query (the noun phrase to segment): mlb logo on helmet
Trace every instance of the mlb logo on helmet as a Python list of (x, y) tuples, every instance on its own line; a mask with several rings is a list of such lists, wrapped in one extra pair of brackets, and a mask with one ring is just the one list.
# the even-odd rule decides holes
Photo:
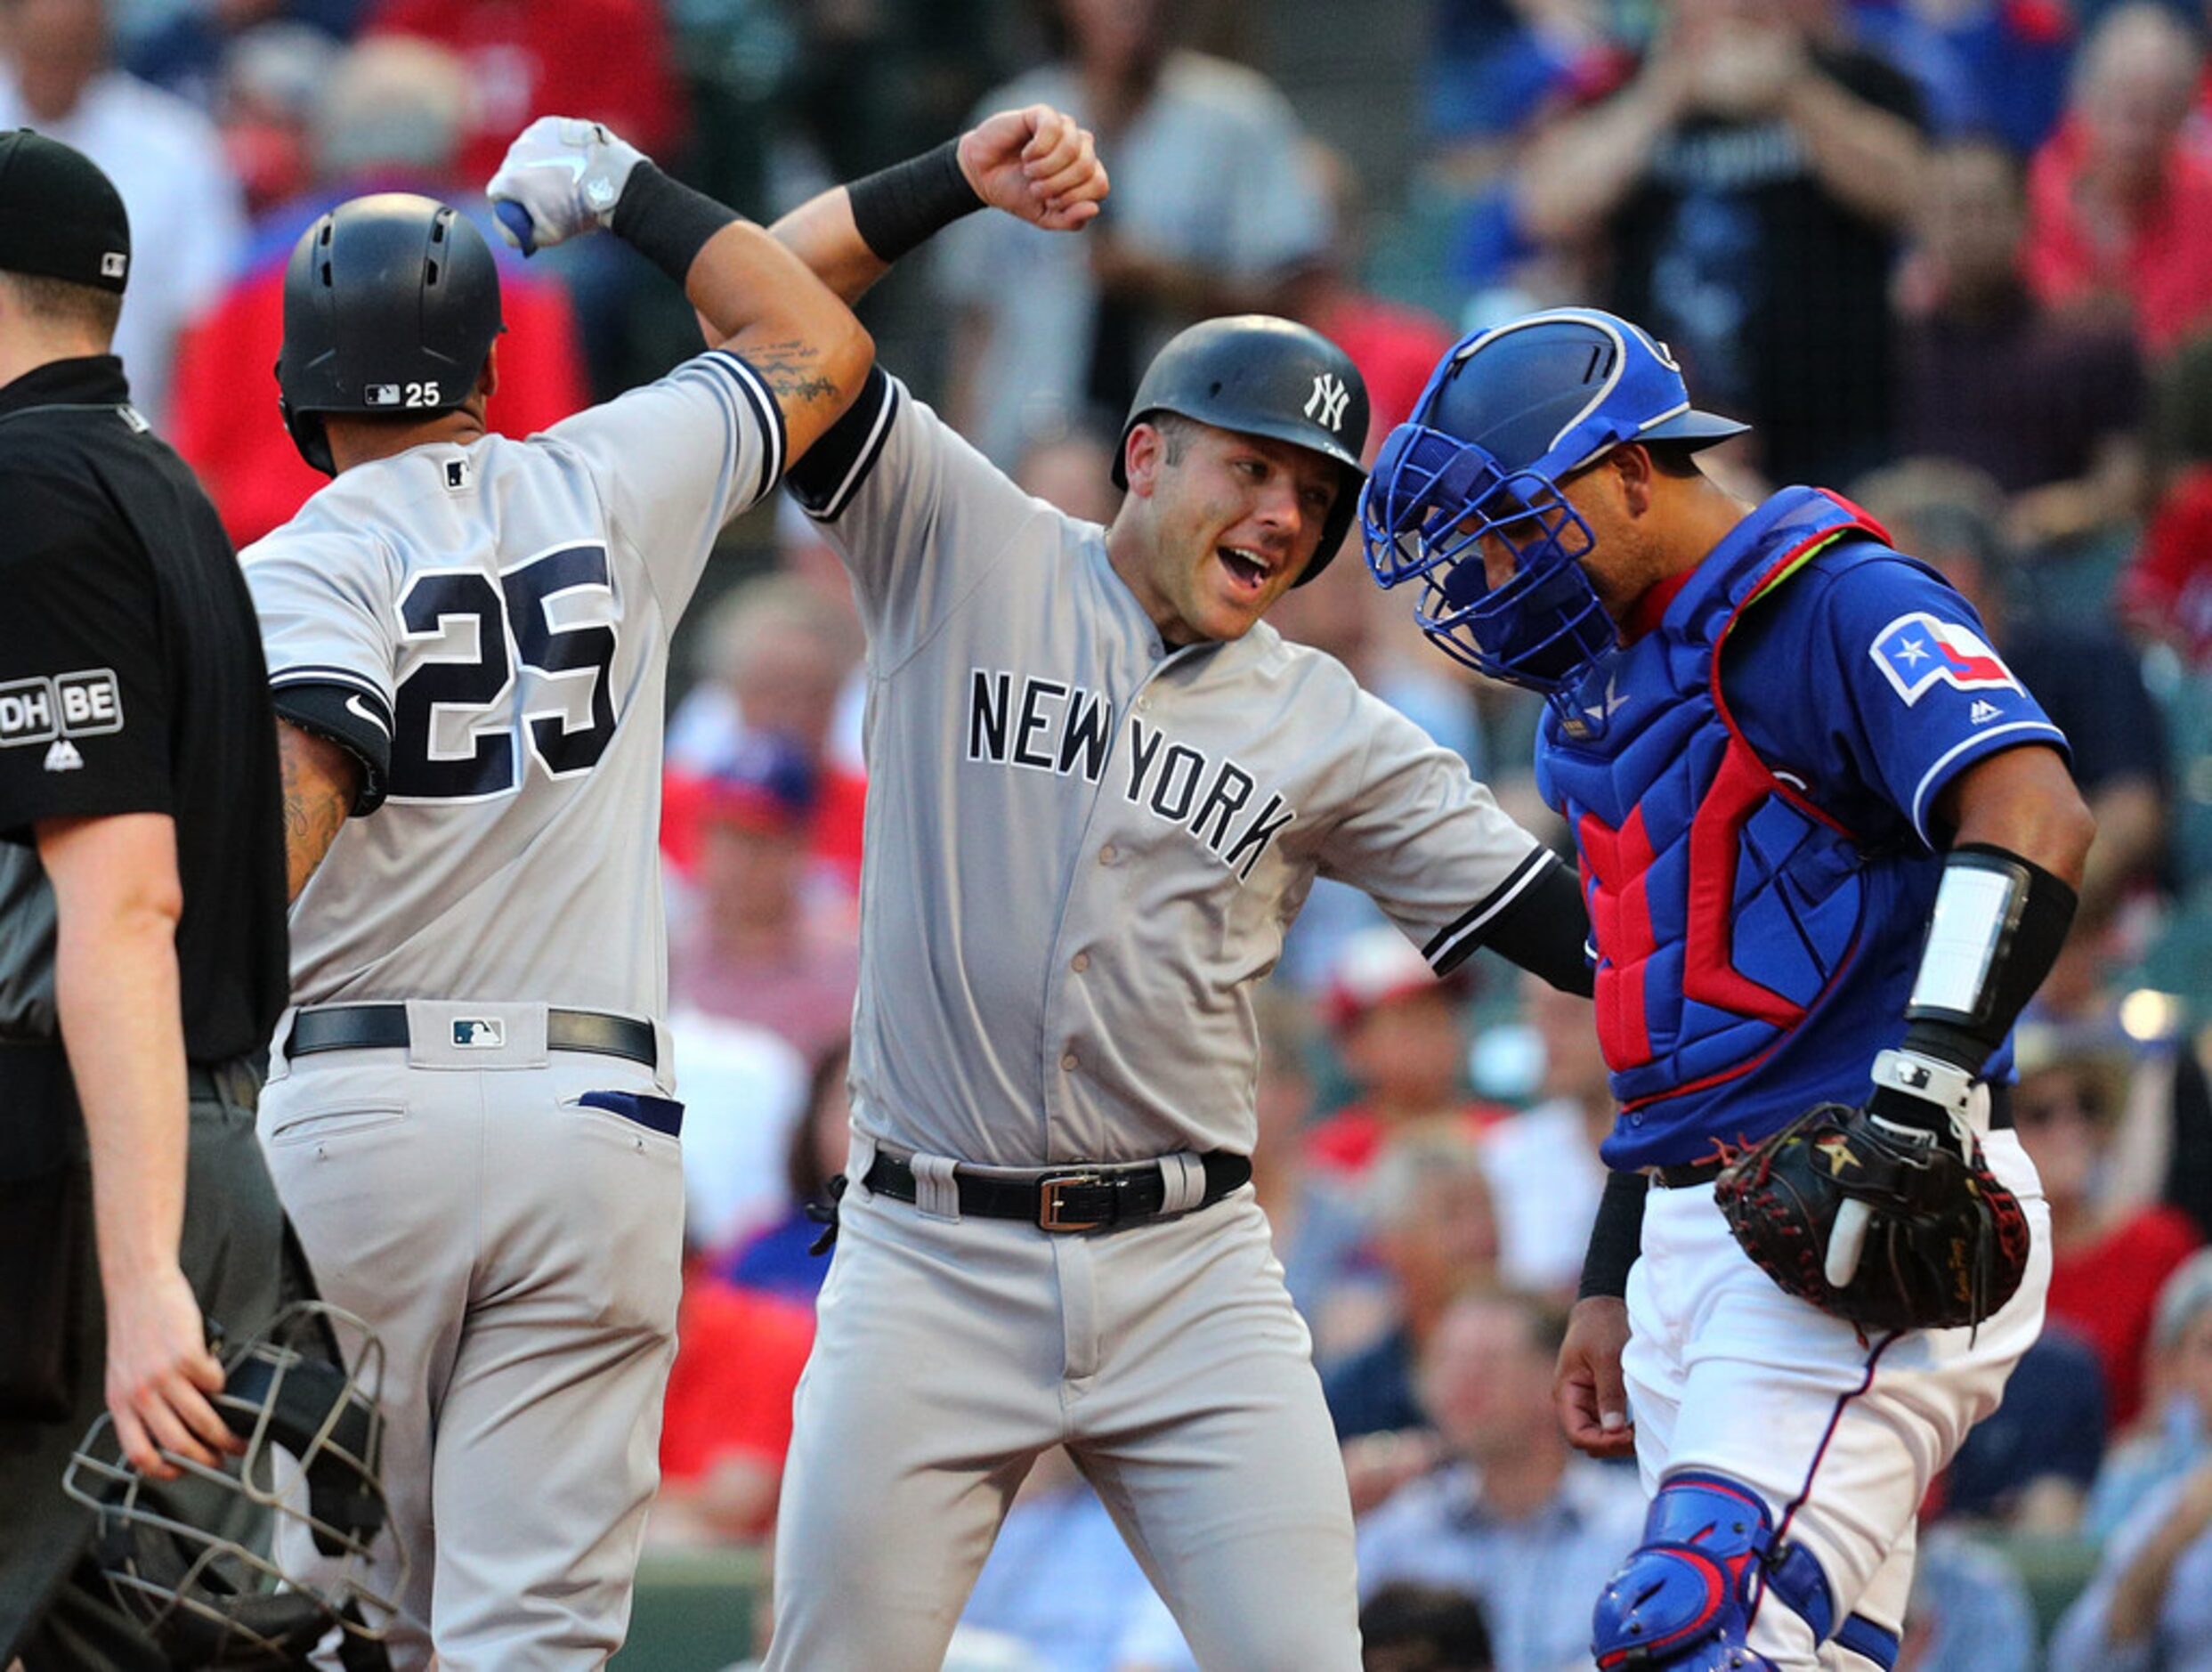
[(401, 402), (401, 386), (395, 384), (368, 385), (363, 393), (363, 404), (369, 407), (398, 407)]
[(1878, 634), (1869, 652), (1903, 702), (1911, 706), (1932, 686), (1941, 682), (1958, 689), (2015, 687), (2015, 680), (1997, 653), (1971, 629), (1960, 623), (1944, 621), (1922, 611), (1901, 616)]

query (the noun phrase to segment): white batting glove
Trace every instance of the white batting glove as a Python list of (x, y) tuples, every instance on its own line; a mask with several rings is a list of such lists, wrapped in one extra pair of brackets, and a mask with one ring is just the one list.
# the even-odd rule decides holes
[(533, 121), (515, 138), (486, 189), (505, 239), (526, 255), (608, 224), (631, 172), (645, 155), (601, 124), (571, 118), (545, 117)]

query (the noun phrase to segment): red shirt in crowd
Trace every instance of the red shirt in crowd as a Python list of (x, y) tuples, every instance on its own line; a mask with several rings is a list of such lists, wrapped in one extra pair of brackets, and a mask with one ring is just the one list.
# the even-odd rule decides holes
[[(1364, 1176), (1385, 1148), (1398, 1124), (1362, 1103), (1350, 1105), (1317, 1124), (1307, 1135), (1307, 1154), (1311, 1162), (1342, 1178)], [(1510, 1116), (1511, 1111), (1503, 1107), (1471, 1100), (1461, 1105), (1456, 1112), (1469, 1137), (1475, 1137)]]
[(2108, 295), (2124, 297), (2131, 305), (2138, 339), (2148, 355), (2158, 356), (2208, 321), (2212, 310), (2212, 162), (2187, 149), (2177, 149), (2169, 161), (2160, 199), (2140, 212), (2122, 248), (2110, 248), (2093, 236), (2076, 199), (2086, 157), (2086, 136), (2079, 122), (2069, 120), (2035, 153), (2029, 176), (2030, 228), (2022, 256), (2030, 288), (2046, 303), (2062, 306)]
[(2157, 1294), (2167, 1277), (2202, 1241), (2193, 1222), (2178, 1209), (2161, 1205), (2146, 1208), (2090, 1245), (2056, 1253), (2047, 1302), (2048, 1314), (2067, 1323), (2096, 1351), (2104, 1377), (2108, 1430), (2118, 1433), (2135, 1418), (2143, 1403), (2145, 1351)]
[(523, 0), (381, 0), (368, 15), (368, 32), (402, 34), (427, 39), (458, 53), (466, 64), (473, 97), (458, 170), (479, 190), (498, 166), (514, 136), (534, 118), (544, 115), (574, 116), (603, 121), (645, 153), (666, 160), (683, 137), (685, 117), (682, 87), (670, 72), (670, 53), (662, 9), (654, 0), (564, 0), (558, 5)]
[(814, 1319), (807, 1308), (757, 1294), (701, 1274), (687, 1281), (679, 1309), (677, 1353), (671, 1370), (665, 1400), (660, 1457), (663, 1477), (675, 1481), (698, 1481), (725, 1457), (742, 1455), (782, 1465), (792, 1431), (792, 1400), (814, 1338)]

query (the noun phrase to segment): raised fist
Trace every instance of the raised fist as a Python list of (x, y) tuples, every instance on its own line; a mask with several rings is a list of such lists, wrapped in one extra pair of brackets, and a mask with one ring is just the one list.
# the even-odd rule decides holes
[(531, 122), (513, 142), (486, 189), (505, 238), (526, 255), (608, 224), (632, 169), (646, 158), (602, 124), (571, 118), (545, 117)]

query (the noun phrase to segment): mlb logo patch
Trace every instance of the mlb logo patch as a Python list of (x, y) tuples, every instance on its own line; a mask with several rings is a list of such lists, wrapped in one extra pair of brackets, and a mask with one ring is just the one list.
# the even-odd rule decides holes
[(124, 252), (109, 251), (102, 254), (101, 261), (101, 270), (103, 277), (119, 279), (126, 278), (127, 266), (127, 256)]
[(454, 1047), (467, 1049), (498, 1049), (504, 1046), (504, 1025), (498, 1019), (456, 1019), (451, 1025), (451, 1038)]
[(444, 484), (449, 491), (465, 491), (471, 484), (474, 476), (470, 462), (466, 459), (454, 459), (447, 461), (444, 466)]
[(1900, 697), (1909, 706), (1939, 682), (1963, 690), (1980, 688), (2018, 688), (2016, 680), (1997, 653), (1975, 631), (1962, 623), (1946, 621), (1922, 611), (1899, 617), (1878, 634), (1868, 652)]
[(401, 387), (394, 383), (366, 386), (363, 394), (364, 405), (370, 408), (399, 407), (401, 403)]

